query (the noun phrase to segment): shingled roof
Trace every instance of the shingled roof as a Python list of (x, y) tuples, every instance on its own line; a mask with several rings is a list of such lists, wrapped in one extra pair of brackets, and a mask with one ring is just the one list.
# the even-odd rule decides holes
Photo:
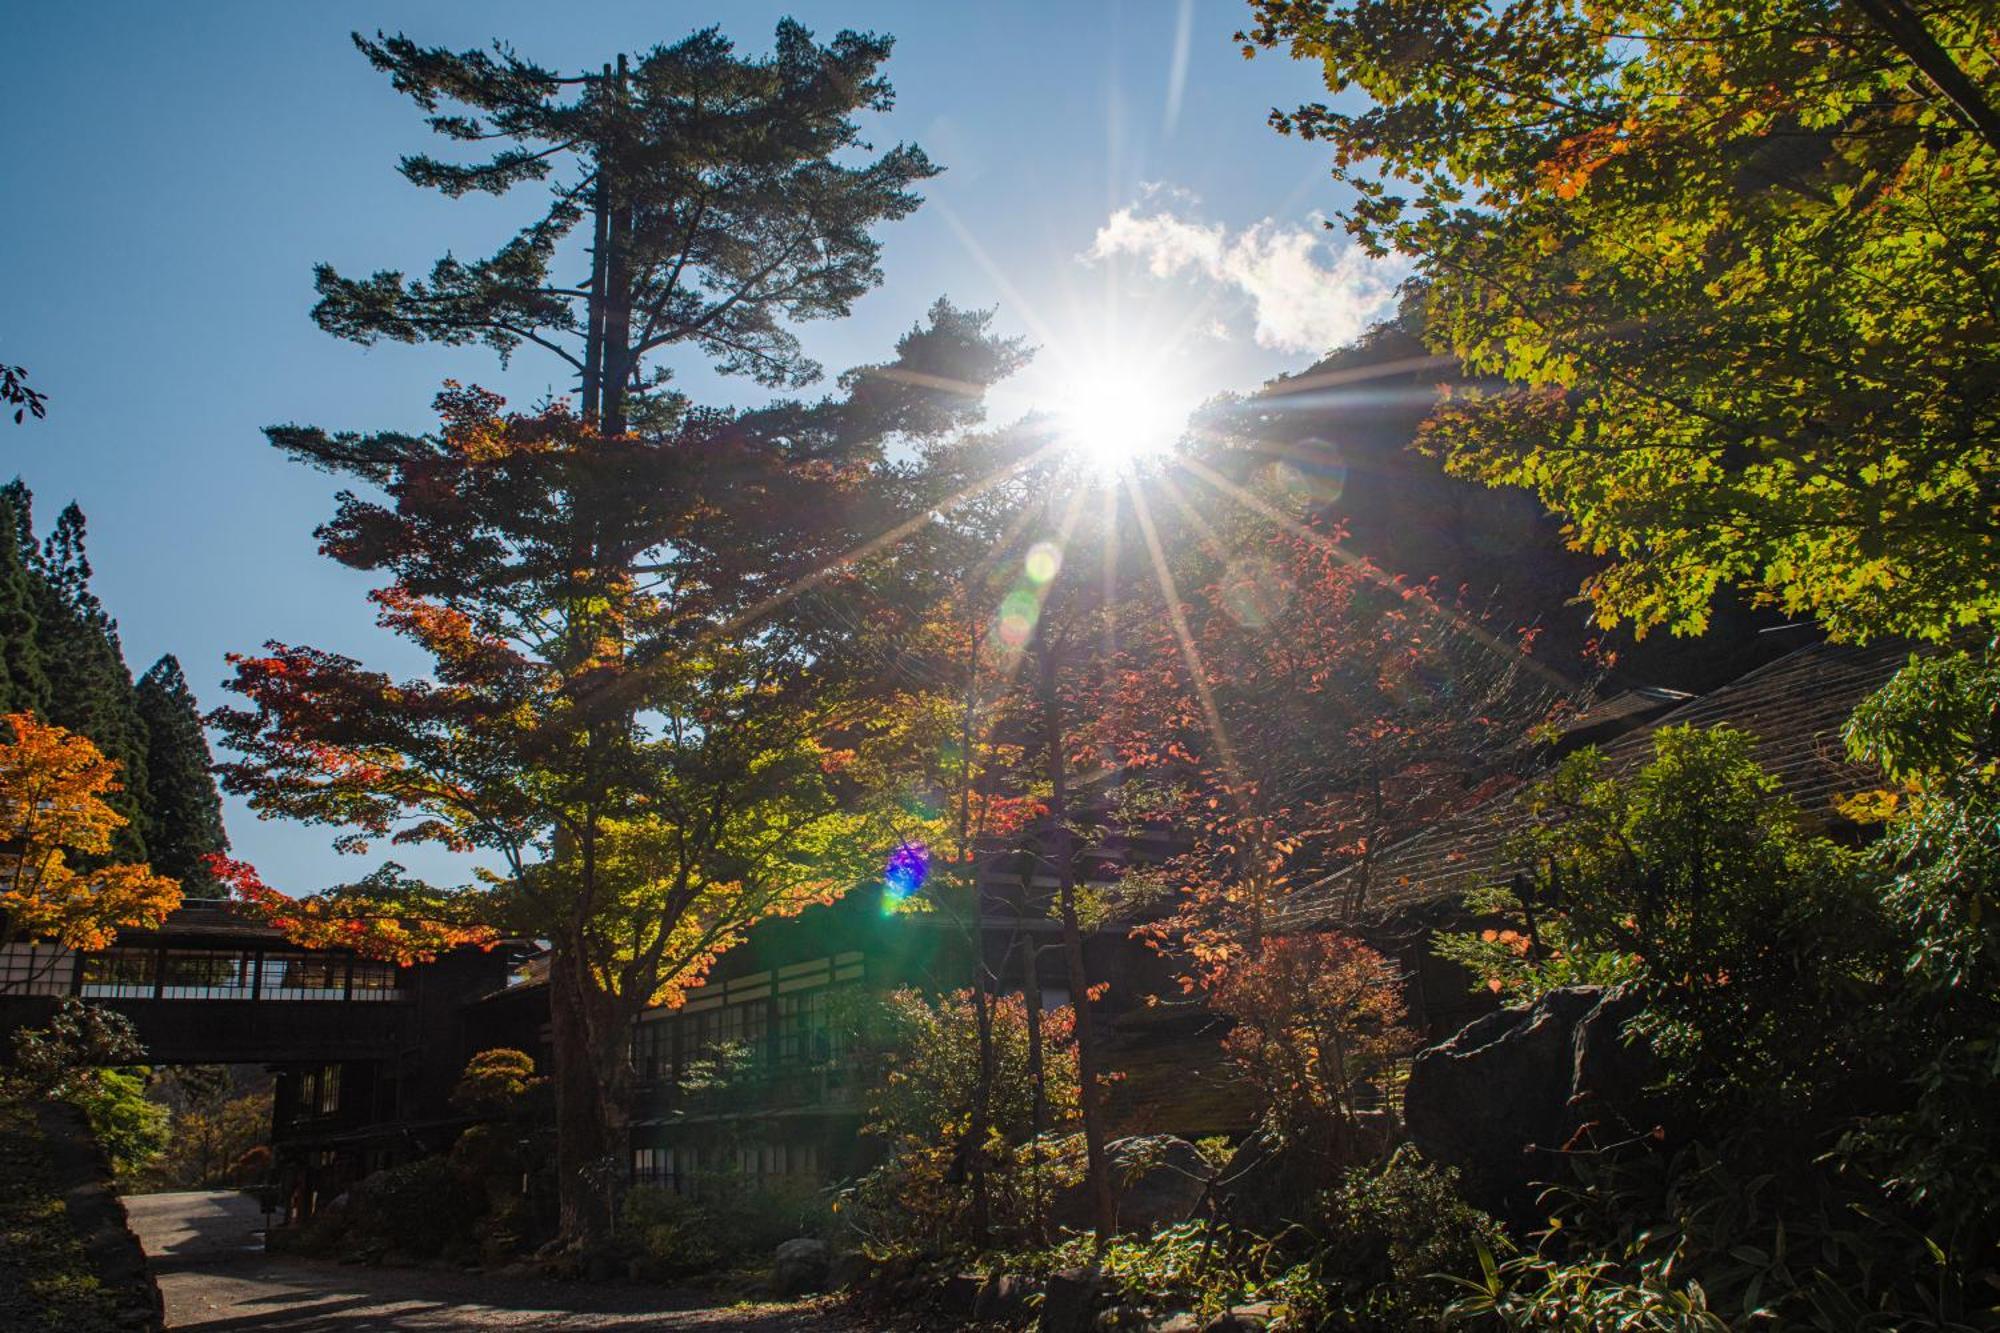
[[(1638, 767), (1651, 757), (1654, 733), (1661, 727), (1730, 725), (1753, 735), (1755, 758), (1778, 778), (1784, 791), (1807, 817), (1832, 820), (1831, 798), (1869, 785), (1869, 771), (1847, 760), (1841, 731), (1856, 705), (1908, 661), (1914, 649), (1905, 644), (1858, 647), (1818, 643), (1785, 655), (1706, 695), (1697, 698), (1599, 747), (1614, 772)], [(1516, 791), (1509, 790), (1388, 848), (1373, 865), (1365, 901), (1355, 908), (1359, 872), (1349, 867), (1298, 891), (1280, 916), (1281, 929), (1310, 929), (1367, 917), (1379, 917), (1511, 879), (1518, 869), (1502, 850), (1516, 819)]]

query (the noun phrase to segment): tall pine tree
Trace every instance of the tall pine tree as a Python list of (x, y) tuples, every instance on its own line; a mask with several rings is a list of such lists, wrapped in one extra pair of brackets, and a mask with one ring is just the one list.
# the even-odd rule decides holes
[(85, 550), (85, 516), (74, 502), (64, 509), (49, 537), (37, 548), (33, 546), (32, 527), (21, 520), (30, 514), (28, 490), (17, 481), (4, 498), (15, 499), (17, 532), (25, 536), (24, 562), (32, 569), (37, 650), (50, 687), (45, 720), (89, 737), (107, 757), (119, 762), (121, 790), (107, 795), (107, 802), (129, 821), (115, 833), (110, 854), (117, 861), (141, 862), (147, 860), (147, 736), (138, 710), (132, 677), (123, 657), (115, 623), (90, 588), (91, 568)]
[(178, 879), (191, 898), (215, 891), (204, 857), (229, 849), (219, 794), (212, 771), (213, 761), (201, 723), (198, 705), (177, 659), (169, 653), (154, 663), (136, 684), (136, 703), (147, 734), (147, 841), (153, 869)]
[(23, 559), (18, 543), (6, 539), (6, 533), (17, 529), (17, 519), (10, 494), (0, 491), (0, 712), (28, 712), (43, 716), (48, 708), (49, 682), (42, 668), (37, 632), (37, 596), (35, 576)]

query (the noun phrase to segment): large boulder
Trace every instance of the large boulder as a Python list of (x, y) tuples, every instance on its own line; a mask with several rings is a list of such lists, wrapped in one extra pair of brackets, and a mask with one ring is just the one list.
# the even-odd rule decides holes
[(826, 1241), (815, 1238), (802, 1237), (782, 1242), (775, 1250), (771, 1283), (774, 1293), (781, 1297), (791, 1297), (824, 1290), (827, 1286), (831, 1267), (831, 1251)]
[(1039, 1333), (1093, 1333), (1097, 1311), (1107, 1298), (1108, 1288), (1100, 1274), (1093, 1269), (1073, 1268), (1051, 1274), (1046, 1283), (1038, 1327)]
[(1578, 987), (1555, 989), (1531, 1005), (1511, 1007), (1479, 1019), (1442, 1044), (1417, 1055), (1405, 1090), (1404, 1112), (1409, 1138), (1428, 1159), (1458, 1168), (1469, 1198), (1490, 1210), (1519, 1217), (1532, 1214), (1537, 1184), (1557, 1176), (1558, 1153), (1589, 1128), (1588, 1138), (1600, 1143), (1645, 1132), (1658, 1114), (1645, 1090), (1655, 1070), (1650, 1050), (1626, 1040), (1625, 1024), (1639, 1009), (1638, 998), (1623, 988)]
[[(1217, 1170), (1191, 1142), (1171, 1135), (1146, 1135), (1117, 1139), (1105, 1146), (1119, 1231), (1147, 1235), (1188, 1219), (1204, 1199)], [(1050, 1217), (1057, 1226), (1084, 1231), (1094, 1223), (1088, 1183), (1080, 1182), (1060, 1192), (1052, 1203)]]

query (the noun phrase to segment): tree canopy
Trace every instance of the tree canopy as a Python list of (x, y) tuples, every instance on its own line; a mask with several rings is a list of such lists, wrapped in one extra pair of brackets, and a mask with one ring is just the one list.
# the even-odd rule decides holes
[(1343, 6), (1259, 0), (1244, 49), (1280, 48), (1323, 64), (1330, 89), (1366, 97), (1272, 113), (1276, 127), (1332, 146), (1336, 177), (1359, 192), (1343, 220), (1365, 247), (1413, 255), (1428, 293), (1430, 339), (1484, 380), (1434, 419), (1425, 441), (1462, 474), (1533, 488), (1568, 519), (1571, 542), (1612, 562), (1587, 588), (1603, 619), (1698, 633), (1719, 588), (1740, 584), (1841, 636), (1946, 636), (1962, 625), (2000, 620), (2000, 334), (1991, 293), (2000, 270), (2000, 147), (1990, 106), (2000, 81), (1990, 9), (1975, 5), (1920, 10), (1897, 1), (1674, 5)]
[(139, 863), (114, 863), (78, 868), (71, 858), (95, 861), (111, 850), (115, 833), (126, 820), (106, 799), (117, 790), (117, 766), (84, 737), (17, 712), (0, 718), (11, 731), (11, 739), (0, 738), (0, 841), (8, 846), (4, 866), (0, 866), (0, 918), (4, 918), (4, 942), (47, 940), (68, 949), (99, 949), (108, 946), (119, 926), (157, 927), (182, 899), (178, 883)]
[[(868, 160), (856, 113), (889, 110), (894, 96), (879, 70), (893, 46), (890, 38), (843, 31), (825, 46), (790, 19), (779, 23), (771, 56), (743, 59), (714, 27), (595, 72), (564, 76), (505, 47), (459, 52), (421, 46), (404, 36), (354, 37), (363, 54), (422, 109), (432, 129), (458, 145), (505, 144), (471, 163), (407, 155), (400, 168), (410, 182), (454, 196), (549, 180), (551, 201), (491, 257), (467, 262), (447, 254), (423, 280), (387, 270), (356, 280), (320, 264), (314, 318), (327, 332), (360, 341), (484, 343), (504, 357), (526, 342), (559, 356), (578, 375), (582, 415), (615, 436), (629, 422), (662, 424), (683, 405), (662, 391), (670, 372), (648, 360), (680, 344), (696, 349), (720, 369), (771, 386), (798, 387), (820, 376), (786, 322), (845, 316), (854, 300), (881, 281), (873, 225), (906, 216), (920, 203), (913, 187), (936, 172), (920, 149), (902, 144)], [(589, 276), (578, 282), (557, 277), (561, 242), (589, 222)]]

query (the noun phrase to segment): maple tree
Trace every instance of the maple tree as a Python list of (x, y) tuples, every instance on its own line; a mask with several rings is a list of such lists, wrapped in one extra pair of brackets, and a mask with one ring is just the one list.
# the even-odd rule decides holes
[(105, 799), (118, 785), (118, 766), (86, 738), (23, 713), (0, 714), (13, 739), (0, 741), (0, 842), (6, 849), (0, 869), (0, 942), (47, 941), (67, 950), (90, 950), (108, 947), (120, 927), (157, 928), (182, 900), (178, 883), (143, 864), (100, 861), (112, 846), (114, 832), (127, 821)]
[(1532, 489), (1568, 520), (1570, 542), (1610, 563), (1586, 585), (1602, 619), (1699, 633), (1717, 590), (1735, 584), (1850, 639), (1889, 634), (1938, 638), (2000, 617), (2000, 335), (1991, 293), (2000, 274), (2000, 72), (1990, 6), (1781, 0), (1764, 3), (1418, 6), (1256, 0), (1244, 50), (1281, 49), (1319, 63), (1339, 100), (1272, 114), (1276, 127), (1331, 146), (1335, 178), (1357, 193), (1341, 218), (1369, 251), (1410, 255), (1427, 292), (1426, 339), (1460, 361), (1470, 383), (1431, 423), (1424, 440), (1458, 474)]
[(1266, 1109), (1289, 1136), (1312, 1136), (1333, 1151), (1352, 1146), (1361, 1115), (1398, 1059), (1416, 1049), (1417, 1035), (1407, 1025), (1400, 972), (1389, 959), (1350, 935), (1338, 931), (1287, 935), (1266, 941), (1255, 955), (1240, 961), (1218, 977), (1206, 994), (1211, 1006), (1237, 1024), (1224, 1040), (1224, 1049), (1264, 1099)]
[[(1139, 932), (1177, 959), (1190, 991), (1218, 981), (1287, 917), (1345, 918), (1368, 905), (1371, 861), (1383, 847), (1441, 814), (1470, 805), (1514, 780), (1535, 761), (1530, 733), (1578, 701), (1580, 689), (1531, 657), (1532, 634), (1512, 633), (1428, 583), (1406, 583), (1341, 550), (1339, 525), (1320, 518), (1281, 527), (1255, 511), (1211, 521), (1188, 510), (1188, 530), (1161, 545), (1174, 596), (1127, 602), (1113, 676), (1091, 745), (1102, 763), (1124, 773), (1128, 808), (1176, 827), (1186, 849), (1128, 877), (1122, 892), (1145, 918)], [(1340, 871), (1348, 872), (1337, 900), (1301, 893)]]
[(431, 679), (396, 680), (337, 654), (280, 643), (234, 659), (230, 686), (246, 703), (211, 715), (238, 758), (221, 766), (224, 782), (262, 813), (341, 827), (351, 852), (379, 839), (487, 853), (495, 867), (468, 890), (442, 891), (388, 868), (326, 896), (295, 902), (223, 862), (217, 870), (298, 939), (400, 955), (501, 933), (550, 942), (559, 1159), (566, 1231), (586, 1232), (605, 1216), (601, 1162), (623, 1157), (631, 1020), (648, 1005), (675, 1003), (757, 921), (829, 901), (879, 872), (900, 837), (904, 749), (929, 740), (924, 690), (879, 665), (924, 618), (898, 562), (852, 558), (869, 537), (927, 521), (935, 484), (888, 454), (891, 442), (946, 434), (978, 414), (978, 398), (930, 385), (982, 383), (1014, 365), (1017, 353), (985, 335), (985, 318), (942, 306), (900, 343), (897, 362), (849, 377), (843, 396), (740, 413), (696, 412), (660, 437), (605, 437), (561, 405), (509, 416), (489, 393), (448, 388), (436, 435), (352, 437), (293, 427), (271, 432), (287, 451), (380, 488), (382, 500), (346, 492), (320, 540), (333, 559), (391, 577), (373, 596), (381, 622), (435, 660)]

